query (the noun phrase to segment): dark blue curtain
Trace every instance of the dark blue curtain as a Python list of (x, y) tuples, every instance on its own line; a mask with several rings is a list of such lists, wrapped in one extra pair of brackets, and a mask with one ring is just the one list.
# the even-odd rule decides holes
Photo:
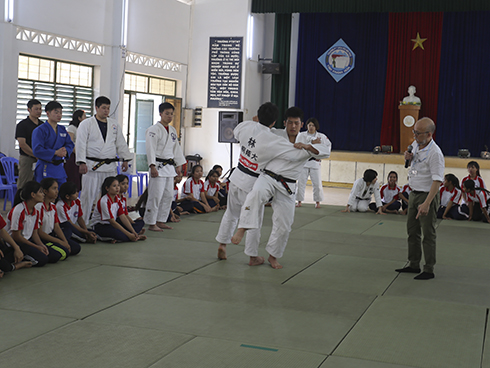
[[(301, 14), (299, 34), (296, 92), (296, 105), (305, 111), (305, 121), (310, 117), (316, 117), (320, 123), (320, 131), (329, 136), (334, 150), (371, 151), (380, 141), (380, 132), (382, 120), (387, 59), (388, 37), (388, 22), (389, 18), (387, 13), (348, 14)], [(337, 83), (316, 59), (341, 38), (346, 43), (356, 56), (354, 69)]]
[(444, 13), (439, 85), (438, 118), (436, 136), (436, 140), (446, 156), (456, 156), (458, 148), (465, 148), (469, 149), (473, 157), (479, 156), (485, 145), (490, 145), (490, 12), (469, 12), (465, 13)]

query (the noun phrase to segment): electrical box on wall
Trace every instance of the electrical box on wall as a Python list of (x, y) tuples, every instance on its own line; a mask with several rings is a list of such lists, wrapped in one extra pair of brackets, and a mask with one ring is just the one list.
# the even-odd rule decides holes
[(261, 63), (261, 73), (264, 74), (281, 74), (280, 65), (279, 63)]
[(184, 114), (184, 127), (186, 128), (193, 127), (194, 125), (194, 111), (193, 109), (185, 108), (184, 110), (183, 108)]

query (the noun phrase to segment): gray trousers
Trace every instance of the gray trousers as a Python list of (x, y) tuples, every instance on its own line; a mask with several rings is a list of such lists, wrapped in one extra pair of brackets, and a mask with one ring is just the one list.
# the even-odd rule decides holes
[(37, 159), (33, 157), (24, 155), (19, 155), (19, 176), (17, 181), (17, 185), (18, 189), (23, 188), (26, 183), (30, 181), (34, 180), (33, 164), (37, 162)]
[(428, 214), (425, 216), (420, 216), (417, 220), (416, 218), (418, 211), (418, 206), (422, 204), (427, 197), (428, 192), (416, 192), (412, 191), (409, 198), (407, 223), (408, 243), (408, 259), (412, 268), (419, 268), (423, 250), (425, 261), (423, 271), (433, 273), (435, 262), (436, 264), (436, 233), (437, 211), (440, 204), (440, 196), (438, 192), (434, 198), (430, 205)]

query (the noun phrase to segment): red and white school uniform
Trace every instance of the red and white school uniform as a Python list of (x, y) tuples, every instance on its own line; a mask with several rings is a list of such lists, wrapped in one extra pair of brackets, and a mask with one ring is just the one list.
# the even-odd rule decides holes
[(110, 224), (110, 218), (115, 220), (120, 216), (124, 214), (124, 210), (119, 197), (115, 196), (114, 200), (111, 199), (109, 195), (106, 194), (99, 199), (97, 203), (96, 207), (93, 213), (91, 221), (91, 226), (94, 226), (98, 224)]
[(218, 181), (212, 186), (209, 181), (210, 180), (206, 180), (204, 184), (204, 191), (210, 196), (214, 196), (219, 189), (220, 187), (220, 182)]
[(466, 202), (468, 203), (472, 202), (475, 203), (479, 203), (482, 209), (487, 207), (487, 196), (485, 192), (479, 190), (475, 190), (475, 192), (473, 195), (469, 193), (466, 193)]
[(204, 192), (204, 182), (201, 180), (196, 181), (191, 177), (187, 179), (182, 188), (182, 192), (183, 196), (187, 196), (191, 193), (197, 201), (201, 199), (201, 192)]
[(77, 197), (77, 199), (69, 203), (62, 200), (59, 200), (56, 205), (57, 212), (61, 225), (65, 222), (70, 221), (75, 224), (77, 223), (79, 218), (83, 216), (83, 214), (80, 200)]
[(461, 199), (462, 194), (461, 190), (457, 188), (453, 188), (453, 190), (449, 191), (447, 187), (441, 186), (440, 191), (440, 202), (441, 206), (446, 207), (450, 201), (454, 204), (452, 205), (457, 205)]
[(394, 187), (390, 187), (388, 183), (382, 186), (380, 190), (380, 194), (382, 202), (385, 204), (389, 203), (393, 200), (399, 200), (399, 193), (401, 192), (401, 188), (399, 186), (395, 185)]
[(119, 198), (120, 205), (125, 215), (129, 215), (128, 207), (127, 206), (127, 199), (124, 195), (120, 195)]
[(55, 224), (60, 222), (57, 212), (56, 206), (52, 203), (49, 204), (49, 207), (43, 202), (36, 204), (35, 208), (39, 211), (40, 227), (45, 234), (51, 234), (54, 230)]
[(471, 179), (469, 174), (468, 176), (464, 177), (461, 182), (461, 188), (463, 188), (463, 185), (465, 181), (469, 180), (473, 180), (475, 184), (475, 187), (485, 188), (486, 190), (486, 186), (483, 180), (480, 176), (476, 176), (476, 178), (475, 179)]
[(39, 213), (35, 207), (30, 213), (24, 201), (13, 208), (11, 210), (8, 214), (7, 219), (7, 231), (11, 236), (13, 231), (20, 231), (23, 237), (28, 240), (32, 237), (34, 230), (37, 230), (39, 227)]

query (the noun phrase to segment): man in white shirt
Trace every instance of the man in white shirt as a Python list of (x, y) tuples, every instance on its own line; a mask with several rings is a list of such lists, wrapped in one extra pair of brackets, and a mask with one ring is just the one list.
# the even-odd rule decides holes
[[(409, 185), (412, 190), (409, 199), (407, 223), (408, 243), (408, 255), (409, 265), (395, 271), (403, 273), (421, 273), (415, 277), (416, 280), (426, 280), (434, 278), (434, 266), (436, 262), (436, 228), (437, 212), (440, 202), (439, 188), (443, 181), (445, 161), (442, 151), (432, 138), (436, 128), (434, 122), (428, 118), (421, 118), (414, 126), (413, 132), (415, 140), (412, 144), (414, 152), (405, 151), (405, 159), (411, 162), (409, 173)], [(422, 274), (420, 264), (423, 249), (425, 263)]]

